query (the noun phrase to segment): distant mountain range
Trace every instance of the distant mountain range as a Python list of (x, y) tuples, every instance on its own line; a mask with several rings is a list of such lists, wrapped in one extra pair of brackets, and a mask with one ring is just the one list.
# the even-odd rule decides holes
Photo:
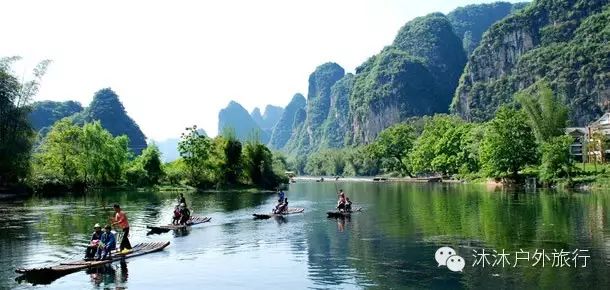
[(273, 128), (277, 123), (281, 117), (284, 109), (281, 107), (271, 105), (267, 105), (263, 114), (261, 115), (261, 110), (257, 107), (249, 114), (252, 118), (260, 128), (270, 136), (272, 135)]
[[(295, 155), (302, 155), (324, 148), (338, 148), (351, 145), (371, 143), (383, 129), (412, 117), (448, 112), (465, 67), (484, 49), (478, 48), (481, 41), (486, 42), (489, 37), (485, 32), (510, 15), (520, 15), (537, 5), (552, 5), (544, 1), (537, 1), (531, 4), (523, 3), (514, 4), (502, 2), (461, 7), (446, 15), (435, 13), (413, 19), (401, 28), (392, 44), (370, 58), (357, 68), (355, 74), (348, 73), (338, 64), (331, 62), (320, 65), (310, 74), (307, 99), (299, 93), (294, 96), (273, 127), (269, 141), (270, 147)], [(252, 121), (246, 118), (243, 108), (238, 110), (240, 117), (233, 117), (231, 121), (219, 120), (219, 124), (242, 125), (242, 132), (256, 130), (255, 124), (263, 131), (268, 130), (269, 124), (262, 125), (260, 110), (256, 109), (251, 114)], [(242, 107), (233, 103), (230, 107)], [(564, 8), (574, 9), (578, 6)]]
[[(255, 118), (257, 118), (261, 124), (265, 124), (265, 118), (261, 116), (259, 110), (254, 110), (253, 113), (259, 112), (254, 117), (250, 115), (246, 109), (238, 103), (234, 101), (230, 101), (228, 105), (219, 112), (218, 133), (221, 135), (228, 130), (232, 131), (240, 141), (246, 141), (255, 138), (265, 144), (270, 140), (270, 132), (263, 130)], [(275, 118), (273, 115), (271, 118)]]

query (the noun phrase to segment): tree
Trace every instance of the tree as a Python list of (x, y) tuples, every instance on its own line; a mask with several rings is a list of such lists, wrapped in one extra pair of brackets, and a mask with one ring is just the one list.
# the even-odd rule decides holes
[(30, 103), (31, 99), (38, 91), (40, 80), (45, 73), (50, 60), (44, 60), (37, 65), (33, 72), (33, 79), (24, 83), (19, 82), (10, 70), (12, 63), (20, 59), (19, 57), (0, 58), (0, 185), (18, 182), (29, 174), (31, 152), (34, 134), (28, 119), (28, 114), (30, 110)]
[(64, 118), (55, 124), (43, 140), (38, 151), (35, 155), (35, 171), (38, 179), (43, 180), (56, 179), (62, 182), (65, 187), (72, 187), (78, 184), (95, 185), (106, 185), (117, 184), (121, 182), (129, 159), (128, 140), (126, 136), (113, 137), (108, 131), (103, 128), (99, 122), (87, 123), (82, 127), (73, 124), (70, 119)]
[(188, 179), (190, 184), (197, 187), (205, 186), (211, 182), (209, 176), (209, 164), (208, 162), (213, 149), (210, 139), (204, 135), (201, 135), (197, 129), (197, 126), (185, 128), (187, 132), (181, 135), (181, 141), (179, 142), (178, 149), (183, 160), (186, 165), (188, 173)]
[(311, 154), (307, 161), (306, 168), (306, 173), (313, 175), (343, 175), (345, 168), (346, 164), (343, 151), (336, 149), (325, 149), (327, 150), (322, 150), (315, 153)]
[(236, 135), (233, 130), (227, 130), (223, 134), (225, 141), (222, 148), (225, 162), (222, 171), (223, 176), (226, 183), (231, 184), (235, 184), (239, 183), (239, 179), (242, 167), (242, 143), (237, 139)]
[(552, 183), (559, 178), (569, 177), (571, 171), (570, 146), (573, 141), (572, 137), (567, 135), (552, 137), (551, 139), (544, 142), (541, 147), (541, 153), (542, 157), (540, 169), (540, 176), (541, 180), (548, 183)]
[(558, 136), (565, 135), (564, 130), (568, 120), (568, 109), (553, 93), (548, 83), (544, 81), (540, 81), (527, 89), (516, 94), (516, 98), (523, 108), (526, 114), (529, 123), (533, 130), (539, 144)]
[(55, 123), (40, 146), (39, 151), (41, 153), (35, 155), (36, 172), (41, 175), (57, 178), (66, 184), (72, 184), (78, 180), (83, 181), (83, 173), (82, 168), (84, 164), (82, 158), (83, 151), (82, 150), (83, 133), (82, 128), (75, 125), (68, 119), (64, 118)]
[(87, 123), (82, 127), (83, 135), (82, 144), (84, 148), (84, 155), (85, 183), (90, 184), (102, 185), (115, 184), (120, 182), (129, 158), (129, 151), (128, 146), (129, 142), (129, 138), (125, 135), (113, 137), (111, 133), (102, 127), (101, 122), (97, 121), (92, 123)]
[(158, 184), (165, 174), (161, 159), (161, 154), (157, 146), (153, 144), (154, 145), (149, 145), (143, 150), (141, 155), (134, 159), (126, 172), (127, 181), (132, 185), (137, 186), (153, 186)]
[(267, 147), (259, 142), (257, 138), (251, 138), (246, 144), (243, 151), (244, 168), (252, 184), (265, 188), (270, 189), (277, 187), (281, 183), (285, 181), (273, 171), (273, 155)]
[(372, 156), (381, 160), (384, 168), (389, 171), (396, 171), (402, 174), (413, 176), (409, 165), (407, 156), (413, 148), (413, 144), (416, 137), (412, 126), (403, 123), (392, 126), (382, 131), (379, 135), (377, 139), (369, 148), (371, 151)]
[(367, 148), (371, 145), (366, 146), (362, 146), (351, 148), (344, 148), (345, 162), (345, 175), (358, 176), (373, 176), (378, 174), (380, 170), (380, 163), (378, 159), (373, 157), (370, 153), (371, 149)]
[(516, 180), (520, 171), (526, 166), (536, 164), (538, 154), (534, 135), (531, 128), (527, 123), (527, 118), (523, 112), (506, 106), (501, 106), (497, 112), (495, 118), (487, 123), (485, 135), (480, 146), (480, 156), (483, 169), (487, 176), (492, 177), (504, 177), (509, 176)]
[(478, 167), (478, 160), (469, 150), (469, 146), (468, 142), (474, 140), (467, 138), (474, 125), (467, 123), (458, 117), (449, 115), (437, 115), (426, 121), (423, 132), (416, 142), (410, 157), (414, 172), (422, 173), (431, 173), (454, 174), (461, 172), (463, 173), (475, 171)]
[(160, 179), (162, 178), (164, 174), (162, 166), (161, 158), (161, 154), (157, 146), (153, 144), (148, 146), (142, 153), (140, 157), (142, 160), (143, 167), (146, 172), (149, 179), (149, 184), (154, 185), (158, 184)]

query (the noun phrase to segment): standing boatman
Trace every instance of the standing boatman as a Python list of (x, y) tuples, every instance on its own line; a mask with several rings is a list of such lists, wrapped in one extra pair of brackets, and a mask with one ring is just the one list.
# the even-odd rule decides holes
[(122, 254), (123, 253), (129, 252), (132, 248), (128, 238), (129, 232), (129, 224), (127, 218), (127, 216), (125, 212), (121, 210), (119, 204), (113, 204), (113, 208), (115, 212), (115, 216), (113, 220), (112, 225), (118, 225), (123, 231), (123, 235), (121, 239), (119, 250)]
[(278, 189), (278, 202), (280, 202), (280, 203), (284, 201), (285, 197), (285, 194), (282, 189)]

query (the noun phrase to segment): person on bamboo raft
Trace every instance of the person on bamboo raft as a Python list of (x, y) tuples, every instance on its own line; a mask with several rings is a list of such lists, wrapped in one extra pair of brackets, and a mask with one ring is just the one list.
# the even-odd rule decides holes
[(111, 259), (111, 252), (116, 249), (116, 240), (115, 236), (111, 231), (111, 226), (106, 224), (105, 230), (101, 237), (99, 246), (96, 255), (97, 260)]
[(346, 197), (345, 210), (347, 212), (351, 212), (352, 210), (352, 203), (350, 199)]
[(98, 248), (99, 241), (101, 240), (102, 232), (101, 225), (97, 223), (94, 226), (94, 232), (93, 232), (90, 240), (90, 244), (87, 246), (85, 256), (85, 260), (89, 260), (93, 259), (95, 255)]
[(336, 208), (340, 211), (342, 212), (346, 210), (346, 204), (347, 202), (345, 194), (342, 189), (339, 192), (339, 196), (338, 203)]
[(180, 193), (178, 199), (178, 204), (184, 204), (186, 208), (186, 202), (185, 198), (182, 193)]
[(172, 224), (176, 225), (180, 223), (181, 214), (180, 210), (180, 206), (178, 205), (176, 205), (174, 209), (173, 214)]
[(274, 214), (280, 214), (285, 212), (288, 208), (288, 199), (286, 198), (284, 198), (284, 202), (283, 203), (279, 203), (273, 211)]
[(278, 189), (278, 203), (282, 203), (284, 201), (285, 197), (285, 193), (282, 191), (284, 190)]
[(180, 217), (179, 224), (183, 225), (187, 224), (191, 217), (190, 210), (186, 207), (185, 203), (181, 203), (180, 206)]
[(127, 218), (127, 216), (125, 212), (121, 210), (119, 204), (114, 204), (113, 207), (115, 211), (115, 216), (113, 220), (112, 225), (118, 225), (123, 231), (123, 233), (120, 244), (119, 249), (121, 253), (125, 253), (129, 252), (132, 248), (128, 238), (129, 232), (129, 224)]

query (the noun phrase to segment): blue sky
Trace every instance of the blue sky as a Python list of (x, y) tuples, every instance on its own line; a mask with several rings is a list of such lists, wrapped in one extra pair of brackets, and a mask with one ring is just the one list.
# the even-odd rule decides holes
[(328, 61), (336, 62), (351, 72), (366, 59), (391, 43), (399, 28), (412, 18), (437, 11), (446, 13), (460, 6), (496, 1), (438, 0), (414, 1), (382, 0), (354, 0), (256, 1), (250, 0), (198, 1), (49, 1), (12, 0), (3, 2), (0, 24), (4, 28), (0, 56), (20, 55), (25, 59), (14, 68), (18, 74), (25, 74), (41, 59), (53, 59), (36, 100), (76, 100), (87, 106), (96, 90), (109, 86), (117, 92), (131, 117), (137, 122), (148, 137), (158, 140), (179, 136), (185, 126), (197, 124), (212, 135), (216, 134), (218, 111), (231, 100), (239, 102), (249, 110), (269, 104), (285, 106), (295, 92), (307, 93), (307, 78), (316, 66)]

